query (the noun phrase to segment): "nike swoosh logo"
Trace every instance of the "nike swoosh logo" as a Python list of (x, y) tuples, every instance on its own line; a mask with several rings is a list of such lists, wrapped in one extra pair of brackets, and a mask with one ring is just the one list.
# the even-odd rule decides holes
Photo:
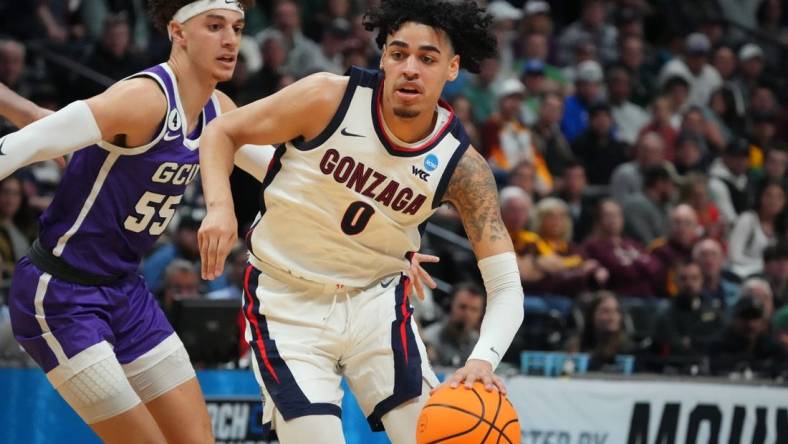
[(172, 141), (177, 139), (180, 135), (179, 133), (168, 133), (162, 138), (166, 141)]
[(501, 358), (501, 356), (499, 352), (494, 349), (494, 347), (490, 347), (490, 350), (494, 353), (500, 358)]
[(5, 138), (4, 136), (1, 140), (0, 138), (0, 155), (5, 155), (7, 154), (3, 152), (2, 149), (5, 142)]
[(384, 284), (381, 281), (381, 287), (383, 288), (387, 288), (395, 279), (396, 278), (391, 278), (388, 282)]
[(341, 131), (341, 134), (345, 136), (352, 137), (364, 137), (364, 136), (359, 134), (351, 133), (347, 131), (347, 128), (343, 128)]

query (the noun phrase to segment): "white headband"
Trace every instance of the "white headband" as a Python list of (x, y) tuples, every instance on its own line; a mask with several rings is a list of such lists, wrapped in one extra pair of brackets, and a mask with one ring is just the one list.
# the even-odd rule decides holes
[(174, 15), (173, 20), (183, 23), (192, 18), (207, 11), (215, 9), (225, 9), (240, 12), (243, 18), (244, 14), (244, 10), (239, 0), (197, 0), (182, 7)]

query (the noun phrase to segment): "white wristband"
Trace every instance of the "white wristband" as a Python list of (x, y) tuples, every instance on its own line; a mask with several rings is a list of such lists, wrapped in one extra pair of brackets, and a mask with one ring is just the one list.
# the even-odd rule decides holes
[(469, 358), (487, 361), (495, 369), (508, 349), (523, 320), (524, 314), (523, 308), (524, 295), (515, 253), (508, 252), (482, 259), (478, 263), (482, 276), (487, 294), (487, 303), (486, 312), (481, 326), (480, 337)]

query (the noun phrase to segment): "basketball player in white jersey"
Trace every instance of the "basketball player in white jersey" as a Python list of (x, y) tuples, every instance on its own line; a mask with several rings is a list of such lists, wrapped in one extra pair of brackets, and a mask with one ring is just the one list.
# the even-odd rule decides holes
[(263, 185), (261, 217), (247, 240), (251, 255), (244, 282), (247, 337), (255, 353), (255, 374), (265, 394), (263, 422), (271, 421), (282, 443), (344, 442), (340, 420), (341, 378), (345, 376), (373, 430), (385, 429), (394, 444), (414, 442), (417, 417), (436, 381), (415, 328), (407, 298), (407, 257), (419, 248), (422, 225), (442, 202), (449, 202), (459, 211), (484, 279), (488, 302), (479, 340), (466, 364), (449, 379), (452, 387), (481, 380), (488, 390), (505, 390), (501, 380), (493, 373), (523, 319), (523, 292), (512, 243), (501, 220), (495, 183), (486, 161), (470, 146), (466, 134), (448, 105), (438, 100), (445, 82), (454, 79), (461, 67), (477, 72), (480, 60), (495, 55), (495, 41), (488, 29), (489, 19), (472, 1), (387, 0), (365, 16), (366, 28), (380, 32), (377, 40), (383, 51), (378, 72), (353, 68), (347, 76), (319, 74), (302, 79), (278, 93), (227, 114), (212, 122), (203, 136), (202, 177), (208, 212), (199, 233), (203, 277), (211, 279), (221, 275), (225, 258), (235, 240), (236, 227), (229, 181), (234, 151), (243, 144), (280, 144)]

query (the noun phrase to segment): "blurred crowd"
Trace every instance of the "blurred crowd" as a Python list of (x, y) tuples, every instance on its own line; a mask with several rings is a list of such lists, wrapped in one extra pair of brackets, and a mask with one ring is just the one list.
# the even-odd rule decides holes
[[(517, 367), (523, 349), (589, 353), (593, 370), (607, 370), (619, 355), (635, 355), (637, 371), (723, 375), (745, 373), (775, 378), (788, 372), (788, 209), (786, 203), (788, 148), (788, 8), (779, 0), (703, 0), (679, 3), (666, 0), (496, 0), (486, 4), (499, 45), (498, 58), (485, 60), (478, 75), (464, 72), (442, 92), (477, 148), (489, 161), (499, 185), (502, 216), (514, 242), (526, 295), (526, 320), (504, 361)], [(0, 83), (52, 110), (103, 90), (110, 83), (168, 58), (169, 41), (146, 20), (144, 0), (36, 0), (0, 3)], [(234, 78), (218, 87), (242, 105), (273, 93), (304, 76), (321, 71), (343, 74), (350, 65), (376, 67), (380, 51), (362, 24), (362, 14), (375, 0), (260, 1), (249, 13)], [(424, 252), (440, 255), (442, 261), (428, 270), (444, 284), (416, 310), (434, 363), (457, 367), (472, 350), (484, 310), (484, 293), (472, 253), (461, 240), (463, 228), (455, 211), (444, 206), (436, 214), (424, 240)], [(191, 189), (169, 233), (142, 265), (141, 273), (166, 310), (185, 298), (239, 299), (246, 250), (239, 245), (229, 259), (224, 278), (211, 282), (200, 281), (196, 234), (203, 212), (199, 185)], [(7, 287), (16, 260), (25, 253), (36, 233), (36, 219), (55, 191), (62, 171), (53, 163), (41, 163), (0, 182), (0, 281)], [(237, 171), (231, 178), (240, 228), (248, 227), (256, 215), (260, 180)], [(0, 359), (7, 343), (0, 327)], [(0, 135), (14, 130), (2, 121)]]

